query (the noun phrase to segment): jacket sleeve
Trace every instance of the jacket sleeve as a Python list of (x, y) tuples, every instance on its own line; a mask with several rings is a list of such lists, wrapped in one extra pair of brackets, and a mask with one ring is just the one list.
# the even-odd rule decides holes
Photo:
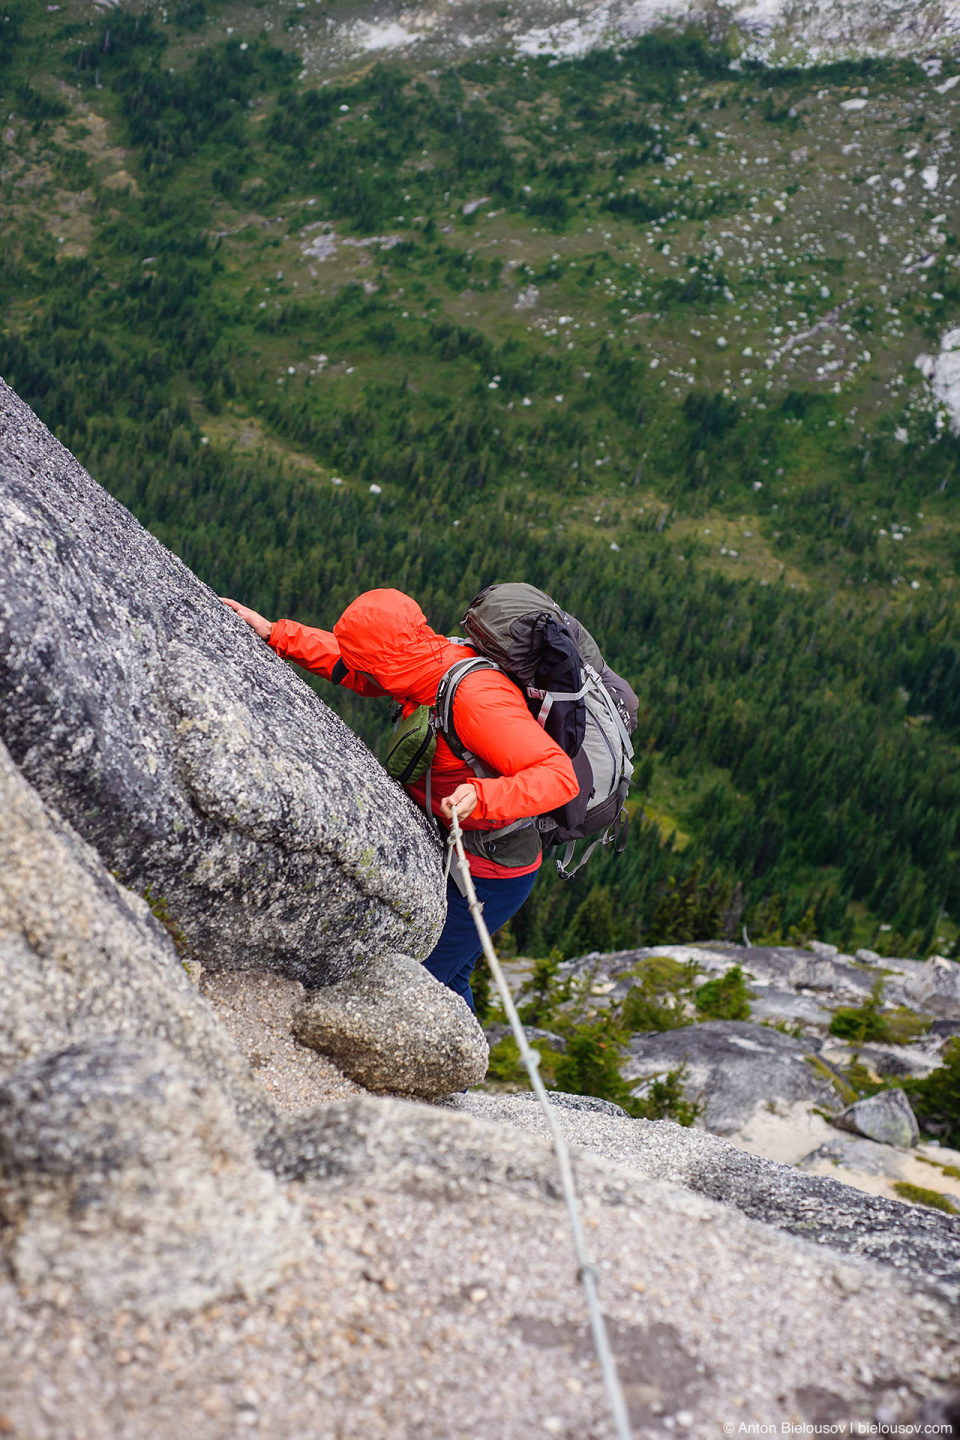
[(370, 676), (349, 669), (343, 664), (336, 639), (332, 633), (316, 628), (305, 626), (288, 619), (281, 619), (273, 624), (268, 643), (281, 657), (293, 661), (305, 669), (367, 697), (383, 697), (386, 693)]
[(534, 719), (515, 686), (499, 674), (483, 671), (466, 677), (455, 695), (453, 711), (454, 727), (461, 742), (498, 775), (474, 781), (480, 803), (470, 819), (502, 823), (546, 813), (574, 798), (580, 789), (571, 760)]

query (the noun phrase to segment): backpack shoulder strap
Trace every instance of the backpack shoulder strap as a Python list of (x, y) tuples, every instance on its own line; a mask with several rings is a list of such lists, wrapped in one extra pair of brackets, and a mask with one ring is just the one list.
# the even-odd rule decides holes
[(468, 674), (481, 670), (493, 670), (498, 671), (502, 668), (494, 662), (482, 656), (472, 656), (456, 662), (443, 676), (438, 686), (435, 704), (435, 716), (437, 728), (455, 754), (470, 765), (476, 758), (463, 746), (456, 734), (453, 722), (453, 705), (459, 686)]

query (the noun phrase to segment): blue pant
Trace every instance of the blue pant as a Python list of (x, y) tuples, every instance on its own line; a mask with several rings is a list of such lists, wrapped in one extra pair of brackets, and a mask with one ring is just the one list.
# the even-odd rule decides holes
[[(469, 980), (482, 948), (467, 902), (450, 878), (447, 888), (448, 910), (443, 930), (434, 950), (424, 963), (427, 970), (438, 980), (463, 998), (473, 1011), (474, 1005)], [(530, 894), (538, 872), (534, 871), (516, 878), (492, 879), (473, 877), (478, 897), (483, 907), (483, 917), (491, 936), (516, 913)]]

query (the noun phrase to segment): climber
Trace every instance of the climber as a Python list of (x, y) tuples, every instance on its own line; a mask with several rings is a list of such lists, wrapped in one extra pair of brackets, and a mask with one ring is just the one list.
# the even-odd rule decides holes
[[(438, 736), (434, 759), (426, 776), (406, 787), (420, 808), (427, 809), (449, 827), (454, 805), (465, 835), (470, 869), (491, 934), (508, 922), (531, 892), (543, 856), (536, 826), (517, 828), (497, 841), (496, 834), (514, 822), (548, 812), (576, 797), (580, 788), (571, 760), (537, 723), (516, 686), (497, 670), (483, 669), (465, 676), (452, 702), (456, 736), (490, 774), (482, 778)], [(281, 656), (364, 696), (394, 698), (407, 717), (420, 705), (434, 705), (440, 681), (453, 664), (475, 652), (432, 631), (416, 601), (395, 589), (367, 591), (351, 603), (329, 633), (285, 618), (272, 623), (231, 598), (222, 600)], [(464, 898), (452, 878), (448, 883), (446, 920), (439, 940), (425, 963), (431, 974), (473, 1006), (470, 978), (481, 944)]]

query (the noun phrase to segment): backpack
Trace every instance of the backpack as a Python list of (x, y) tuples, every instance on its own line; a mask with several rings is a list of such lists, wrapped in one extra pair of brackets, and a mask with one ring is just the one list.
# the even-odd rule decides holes
[[(619, 854), (627, 843), (627, 815), (624, 807), (631, 780), (633, 751), (630, 736), (637, 724), (638, 700), (628, 683), (606, 664), (594, 639), (576, 618), (563, 611), (548, 595), (527, 583), (489, 585), (472, 600), (461, 622), (479, 655), (455, 663), (442, 678), (437, 693), (434, 724), (455, 754), (483, 774), (482, 764), (461, 745), (453, 726), (453, 701), (463, 677), (479, 668), (497, 668), (519, 687), (538, 722), (571, 759), (581, 788), (577, 797), (535, 821), (544, 848), (565, 846), (564, 855), (556, 861), (559, 877), (569, 879), (584, 865), (598, 845), (614, 843)], [(596, 836), (576, 865), (570, 868), (577, 840)], [(493, 833), (500, 838), (514, 826)]]

